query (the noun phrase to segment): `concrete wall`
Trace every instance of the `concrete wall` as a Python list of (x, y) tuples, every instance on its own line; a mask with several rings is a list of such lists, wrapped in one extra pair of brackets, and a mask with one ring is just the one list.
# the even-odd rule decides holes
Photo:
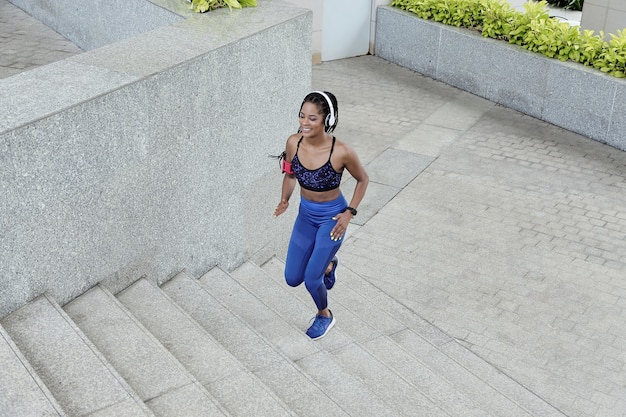
[(583, 10), (581, 23), (581, 27), (585, 29), (590, 29), (596, 32), (603, 31), (607, 34), (616, 34), (618, 30), (622, 30), (626, 29), (626, 1), (622, 0), (585, 0), (583, 6)]
[(411, 13), (388, 7), (379, 7), (376, 40), (376, 54), (380, 57), (428, 76), (521, 112), (626, 151), (626, 114), (623, 110), (626, 103), (626, 80), (615, 78), (578, 64), (551, 59), (505, 42), (485, 38), (474, 32), (420, 19)]
[(0, 317), (45, 291), (64, 304), (98, 282), (104, 282), (116, 292), (143, 275), (159, 283), (186, 267), (196, 277), (217, 263), (230, 270), (247, 259), (263, 260), (284, 250), (294, 214), (274, 219), (272, 213), (280, 197), (280, 175), (277, 163), (267, 155), (281, 153), (287, 136), (297, 128), (297, 110), (311, 83), (311, 12), (279, 1), (261, 1), (258, 7), (230, 12), (226, 9), (187, 18), (71, 58), (0, 80), (0, 192)]

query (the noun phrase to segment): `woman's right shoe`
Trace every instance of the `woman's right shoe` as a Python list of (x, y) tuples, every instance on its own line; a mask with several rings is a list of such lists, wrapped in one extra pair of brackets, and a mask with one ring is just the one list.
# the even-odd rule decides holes
[(327, 317), (320, 315), (316, 315), (312, 325), (309, 328), (306, 333), (312, 340), (315, 340), (321, 338), (327, 334), (330, 329), (334, 326), (335, 322), (334, 317), (330, 311), (331, 317)]
[(331, 270), (329, 274), (325, 274), (323, 278), (324, 284), (327, 290), (330, 290), (334, 285), (336, 280), (336, 276), (335, 272), (339, 261), (337, 256), (334, 256), (331, 262), (333, 265)]

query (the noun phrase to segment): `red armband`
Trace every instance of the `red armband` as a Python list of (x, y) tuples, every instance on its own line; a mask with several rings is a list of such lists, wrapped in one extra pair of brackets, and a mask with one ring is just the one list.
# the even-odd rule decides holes
[(281, 168), (283, 173), (286, 173), (292, 175), (294, 174), (293, 171), (291, 162), (287, 162), (287, 161), (283, 159), (281, 162)]

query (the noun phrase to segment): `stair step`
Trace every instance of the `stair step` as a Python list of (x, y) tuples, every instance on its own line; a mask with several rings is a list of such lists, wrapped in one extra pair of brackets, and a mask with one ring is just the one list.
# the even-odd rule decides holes
[[(537, 415), (555, 417), (563, 417), (562, 413), (508, 376), (504, 374), (436, 327), (426, 321), (368, 281), (346, 268), (342, 273), (338, 287), (345, 286), (353, 290), (373, 305), (379, 306), (379, 308), (409, 328), (411, 333), (435, 349), (435, 359), (419, 354), (413, 356), (428, 366), (433, 372), (446, 378), (458, 388), (460, 392), (473, 399), (482, 409), (489, 410), (493, 415), (520, 416)], [(403, 331), (393, 336), (394, 340), (407, 332)], [(416, 346), (404, 346), (410, 350)]]
[(240, 318), (212, 296), (201, 283), (185, 274), (180, 274), (162, 286), (165, 292), (180, 305), (215, 338), (249, 368), (262, 381), (280, 397), (299, 417), (319, 417), (331, 415), (339, 417), (346, 415), (342, 408), (334, 402), (309, 378), (301, 372), (289, 358), (272, 348), (265, 339)]
[(305, 373), (313, 378), (336, 403), (341, 405), (351, 416), (366, 417), (372, 417), (397, 416), (397, 414), (386, 404), (376, 396), (358, 379), (348, 373), (338, 364), (334, 360), (328, 352), (319, 352), (319, 353), (309, 356), (298, 361), (298, 365)]
[(425, 366), (414, 358), (388, 336), (382, 336), (364, 343), (364, 348), (378, 358), (387, 366), (392, 369), (410, 383), (416, 387), (427, 397), (431, 399), (451, 416), (476, 417), (498, 417), (477, 404), (474, 400), (463, 394), (451, 383)]
[(458, 391), (475, 402), (479, 408), (497, 416), (527, 417), (532, 415), (553, 416), (562, 416), (557, 410), (528, 390), (496, 369), (469, 350), (382, 291), (347, 268), (342, 271), (342, 281), (337, 284), (338, 288), (348, 287), (373, 305), (377, 305), (383, 313), (392, 316), (408, 328), (391, 335), (391, 339), (400, 345), (417, 360), (433, 372), (454, 385)]
[(299, 417), (324, 417), (328, 416), (339, 417), (349, 417), (348, 413), (344, 411), (345, 405), (340, 406), (329, 398), (317, 385), (317, 384), (295, 368), (293, 364), (284, 361), (265, 368), (257, 370), (255, 373), (265, 384), (282, 398)]
[[(444, 410), (453, 410), (451, 415), (477, 416), (486, 417), (490, 414), (483, 410), (479, 410), (472, 400), (459, 394), (452, 385), (443, 380), (412, 358), (399, 346), (386, 336), (380, 334), (375, 337), (359, 344), (381, 362), (385, 364), (398, 375), (394, 376), (387, 375), (388, 378), (403, 378), (419, 391), (412, 396), (415, 400), (420, 399), (423, 403), (426, 397)], [(231, 274), (240, 281), (243, 286), (252, 288), (256, 294), (262, 286), (268, 296), (274, 294), (275, 299), (269, 299), (276, 304), (282, 299), (283, 304), (291, 297), (285, 292), (294, 292), (292, 288), (285, 289), (285, 285), (281, 278), (273, 279), (282, 274), (282, 268), (279, 261), (275, 260), (273, 265), (265, 265), (261, 268), (263, 275), (258, 273), (254, 274), (252, 269), (248, 268), (247, 274), (240, 273), (239, 269)], [(412, 370), (408, 377), (397, 369), (388, 365), (396, 358), (408, 361), (401, 365)], [(370, 342), (374, 340), (387, 340), (386, 350), (377, 349), (377, 345)], [(431, 407), (426, 399), (426, 409), (430, 409), (430, 413), (436, 415), (444, 415), (444, 411)], [(299, 304), (303, 305), (310, 301), (310, 295), (306, 292)], [(361, 379), (371, 383), (375, 378), (362, 375)], [(387, 325), (384, 329), (393, 328), (397, 329), (402, 327), (396, 324)], [(354, 365), (344, 361), (344, 368), (351, 369)], [(406, 382), (402, 382), (386, 385), (389, 386), (403, 386)], [(378, 369), (381, 365), (374, 362), (371, 369)], [(333, 329), (329, 339), (334, 338), (336, 329)], [(337, 355), (336, 349), (331, 349), (332, 355)], [(455, 403), (450, 406), (450, 398), (454, 399)], [(412, 378), (412, 374), (418, 375), (422, 378)], [(287, 313), (296, 310), (293, 306)], [(388, 371), (379, 371), (381, 376)], [(426, 415), (426, 411), (420, 411), (421, 415)], [(460, 414), (452, 414), (456, 409)], [(344, 351), (343, 346), (338, 352)], [(289, 316), (282, 315), (288, 320)], [(379, 383), (377, 387), (384, 387)], [(394, 395), (396, 393), (392, 392), (388, 394)], [(415, 407), (416, 411), (421, 407)], [(478, 409), (474, 415), (474, 409)], [(363, 364), (369, 362), (364, 360)], [(331, 293), (335, 292), (334, 288)]]
[[(235, 276), (242, 280), (246, 277), (254, 277), (264, 273), (259, 267), (250, 263), (245, 263), (230, 275), (218, 268), (214, 268), (200, 279), (205, 287), (211, 287), (206, 290), (216, 296), (222, 297), (228, 308), (237, 314), (246, 317), (250, 325), (264, 334), (274, 345), (277, 349), (281, 349), (283, 337), (280, 332), (290, 333), (294, 337), (300, 337), (310, 346), (310, 350), (314, 352), (299, 359), (294, 359), (295, 363), (309, 375), (326, 395), (353, 415), (394, 415), (389, 410), (388, 405), (378, 399), (364, 383), (336, 364), (334, 358), (326, 352), (320, 349), (320, 345), (306, 336), (303, 331), (298, 330), (294, 333), (295, 328), (273, 310), (253, 295), (236, 280)], [(311, 372), (309, 363), (316, 363), (320, 368)], [(260, 317), (275, 324), (268, 327), (265, 321), (258, 321)], [(349, 391), (352, 395), (342, 395)], [(364, 398), (368, 399), (364, 405)], [(250, 314), (249, 309), (255, 314)], [(271, 300), (265, 300), (268, 304)]]
[(47, 388), (10, 338), (4, 329), (0, 325), (0, 370), (0, 394), (0, 409), (5, 416), (20, 417), (43, 416), (41, 417), (66, 416), (63, 411)]
[[(350, 309), (345, 307), (341, 304), (335, 302), (335, 293), (334, 289), (328, 292), (329, 307), (337, 319), (336, 325), (333, 329), (333, 339), (336, 337), (335, 332), (339, 329), (341, 338), (346, 338), (345, 342), (363, 342), (379, 336), (380, 333), (375, 329), (366, 323), (356, 314)], [(284, 263), (273, 257), (261, 267), (272, 280), (279, 284), (281, 288), (285, 288), (285, 282), (283, 277)], [(310, 295), (303, 284), (296, 288), (286, 288), (291, 294), (290, 298), (293, 297), (297, 299), (306, 306), (310, 306), (313, 312), (315, 307)]]
[(334, 352), (333, 355), (341, 365), (366, 383), (392, 410), (405, 417), (437, 417), (450, 415), (426, 397), (413, 386), (398, 375), (357, 344), (353, 343)]
[[(395, 358), (406, 358), (405, 352), (410, 352), (412, 361), (404, 364), (404, 369), (412, 367), (437, 385), (437, 390), (432, 390), (434, 386), (421, 383), (397, 368), (392, 368), (410, 382), (435, 403), (452, 415), (466, 416), (474, 414), (485, 416), (530, 416), (525, 409), (494, 388), (438, 349), (449, 343), (456, 343), (451, 338), (410, 311), (345, 267), (338, 274), (337, 282), (332, 292), (334, 309), (337, 305), (356, 306), (365, 321), (377, 327), (377, 334), (361, 342), (362, 346), (384, 363), (391, 364)], [(282, 275), (284, 263), (275, 257), (263, 265), (263, 269), (276, 280)], [(401, 343), (397, 335), (409, 334), (422, 341), (424, 349), (415, 355), (412, 350), (416, 346)], [(378, 350), (372, 341), (385, 341), (379, 336), (387, 336), (387, 351)], [(463, 354), (475, 358), (474, 354), (466, 350)], [(454, 404), (450, 403), (449, 398), (457, 398)], [(377, 313), (372, 315), (366, 307)], [(430, 338), (429, 342), (421, 336)], [(427, 351), (431, 356), (424, 356)], [(372, 305), (378, 306), (373, 310)], [(414, 332), (419, 331), (422, 336)]]
[(450, 343), (440, 347), (441, 351), (474, 374), (479, 376), (484, 381), (489, 381), (496, 391), (510, 399), (533, 416), (552, 417), (565, 417), (565, 414), (530, 391), (525, 387), (481, 358), (475, 355), (468, 355), (466, 349), (458, 343)]
[(41, 379), (68, 415), (82, 416), (91, 415), (106, 416), (122, 415), (127, 416), (148, 416), (153, 415), (132, 390), (55, 302), (45, 296), (41, 296), (3, 319), (1, 323)]
[[(289, 358), (294, 361), (319, 351), (319, 347), (311, 343), (309, 337), (301, 330), (295, 328), (283, 320), (254, 295), (239, 285), (234, 279), (221, 269), (216, 267), (207, 272), (199, 281), (203, 284), (206, 290), (215, 298), (223, 301), (226, 306), (250, 325), (257, 332), (263, 336)], [(245, 263), (244, 267), (252, 264)]]
[[(132, 313), (189, 371), (230, 413), (236, 416), (272, 416), (280, 414), (282, 406), (279, 399), (253, 374), (246, 370), (240, 362), (218, 343), (191, 317), (159, 288), (142, 279), (116, 295), (116, 296)], [(246, 393), (245, 397), (241, 396), (242, 391)]]
[[(174, 302), (186, 311), (189, 316), (256, 376), (258, 371), (267, 371), (286, 360), (279, 354), (262, 338), (252, 330), (249, 326), (210, 295), (198, 281), (183, 272), (163, 284), (161, 288)], [(248, 379), (238, 382), (234, 378), (230, 383), (219, 388), (221, 393), (218, 398), (226, 404), (242, 402), (244, 406), (251, 407), (255, 406), (254, 402), (247, 400), (247, 396), (240, 395), (244, 391), (239, 384), (244, 384), (246, 390), (252, 389), (259, 390), (258, 386), (248, 387), (252, 379)], [(288, 405), (284, 403), (281, 396), (277, 395), (274, 403), (265, 404), (265, 408), (258, 408), (248, 411), (248, 415), (273, 417), (288, 416), (293, 415)], [(268, 395), (264, 390), (262, 395)], [(213, 384), (220, 384), (219, 380)]]
[[(236, 281), (253, 293), (267, 305), (271, 306), (274, 311), (295, 328), (300, 329), (300, 333), (304, 333), (311, 323), (316, 311), (315, 305), (304, 285), (294, 288), (288, 286), (284, 280), (273, 281), (260, 267), (249, 263), (245, 263), (230, 274)], [(332, 337), (325, 337), (316, 341), (315, 345), (321, 350), (330, 351), (346, 345), (352, 343), (353, 339), (342, 331), (343, 323), (339, 320), (332, 330)]]
[(190, 277), (185, 273), (181, 273), (165, 283), (161, 286), (165, 293), (180, 306), (197, 322), (223, 346), (249, 369), (253, 372), (284, 360), (274, 349), (239, 318), (231, 313), (228, 309), (210, 295), (196, 279)]
[(160, 343), (130, 314), (114, 296), (100, 286), (96, 286), (68, 304), (63, 308), (67, 313), (142, 399), (158, 416), (222, 416), (227, 415), (217, 406), (208, 393)]

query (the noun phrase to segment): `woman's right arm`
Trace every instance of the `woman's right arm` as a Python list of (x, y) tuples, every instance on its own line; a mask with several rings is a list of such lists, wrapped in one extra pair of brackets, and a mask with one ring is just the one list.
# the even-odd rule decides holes
[[(296, 180), (295, 176), (292, 174), (284, 173), (284, 176), (282, 184), (281, 196), (281, 200), (275, 210), (274, 215), (276, 217), (284, 213), (287, 209), (289, 205), (289, 200), (295, 188)], [(294, 134), (287, 140), (286, 147), (286, 161), (291, 162), (295, 153), (295, 149)]]
[(282, 185), (281, 200), (275, 210), (274, 215), (276, 217), (284, 213), (287, 209), (289, 205), (289, 200), (292, 194), (296, 184), (296, 180), (294, 175), (285, 173), (284, 176)]

